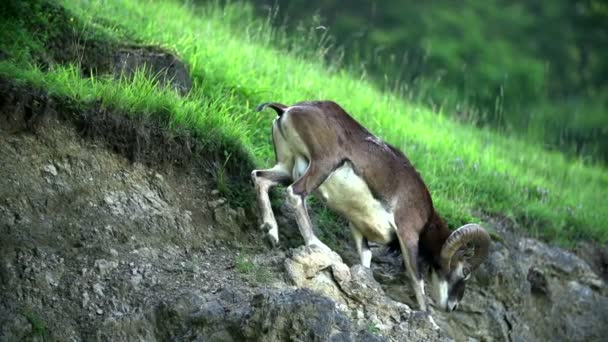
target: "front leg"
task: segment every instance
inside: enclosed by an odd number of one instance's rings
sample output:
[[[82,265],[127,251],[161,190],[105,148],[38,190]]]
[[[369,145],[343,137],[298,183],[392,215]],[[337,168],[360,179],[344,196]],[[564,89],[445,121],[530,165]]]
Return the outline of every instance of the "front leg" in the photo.
[[[307,196],[318,188],[327,177],[335,165],[328,162],[317,160],[309,163],[307,168],[303,175],[290,186],[287,189],[287,197],[289,202],[294,209],[298,227],[306,245],[316,245],[327,251],[331,251],[331,249],[319,240],[314,233],[312,224],[306,208],[305,200]]]
[[[424,288],[424,281],[419,273],[417,265],[418,265],[417,258],[418,260],[418,246],[417,241],[415,243],[411,243],[406,246],[407,251],[404,255],[407,270],[413,286],[415,294],[419,307],[421,311],[427,311],[426,301],[425,297]]]
[[[399,233],[398,236],[406,269],[411,282],[420,311],[427,311],[427,308],[424,291],[424,282],[418,270],[418,238],[411,236],[402,236]]]
[[[371,264],[372,254],[369,248],[368,241],[354,225],[351,222],[349,225],[351,229],[355,243],[356,247],[360,257],[361,263],[364,267],[371,268]]]
[[[433,330],[437,331],[440,329],[434,320],[430,313],[430,311],[426,304],[426,301],[424,287],[424,282],[418,268],[418,238],[411,238],[404,242],[406,243],[401,245],[406,266],[415,294],[416,299],[418,303],[420,311],[424,312],[427,315]]]
[[[331,249],[318,239],[314,233],[313,228],[305,203],[305,197],[294,193],[293,186],[287,187],[287,198],[290,205],[294,210],[296,220],[300,233],[304,240],[306,246],[315,245],[326,251],[331,251]]]

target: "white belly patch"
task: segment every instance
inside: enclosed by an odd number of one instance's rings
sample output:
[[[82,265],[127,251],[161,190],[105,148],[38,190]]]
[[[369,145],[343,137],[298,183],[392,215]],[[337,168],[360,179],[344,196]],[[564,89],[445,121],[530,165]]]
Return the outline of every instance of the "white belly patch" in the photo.
[[[318,189],[317,192],[329,207],[342,215],[350,221],[368,240],[386,244],[394,239],[394,217],[391,211],[387,210],[378,200],[374,198],[368,186],[363,179],[356,174],[352,168],[351,164],[347,162],[342,166],[334,171]]]

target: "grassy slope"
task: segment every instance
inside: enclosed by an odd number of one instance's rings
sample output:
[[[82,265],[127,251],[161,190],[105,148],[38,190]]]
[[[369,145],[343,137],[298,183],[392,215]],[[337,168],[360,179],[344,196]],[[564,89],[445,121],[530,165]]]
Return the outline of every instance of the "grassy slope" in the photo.
[[[369,84],[344,71],[332,72],[314,58],[315,51],[296,48],[288,53],[276,47],[290,45],[261,22],[253,19],[249,12],[235,5],[224,10],[215,7],[205,10],[197,10],[171,2],[131,0],[101,1],[65,1],[70,9],[85,22],[85,31],[101,32],[118,41],[126,36],[146,44],[162,45],[174,51],[189,64],[195,87],[192,95],[183,100],[170,92],[157,93],[148,81],[142,78],[133,83],[116,84],[110,80],[81,79],[73,69],[58,68],[47,73],[9,61],[0,63],[0,73],[15,78],[25,79],[63,94],[83,100],[101,98],[108,105],[125,108],[135,113],[170,113],[176,122],[187,125],[202,133],[215,132],[212,136],[226,142],[217,147],[246,149],[260,165],[269,166],[273,158],[269,134],[271,113],[253,115],[252,110],[258,103],[269,100],[290,103],[306,99],[332,99],[339,103],[375,133],[404,150],[419,170],[432,192],[436,205],[452,226],[474,219],[474,210],[509,216],[522,223],[535,235],[564,244],[580,239],[594,239],[602,243],[608,242],[608,228],[605,223],[608,216],[608,172],[601,167],[587,166],[576,160],[567,160],[560,154],[547,152],[538,147],[505,138],[494,133],[454,123],[443,116],[424,107],[409,103],[392,94],[382,93]]]

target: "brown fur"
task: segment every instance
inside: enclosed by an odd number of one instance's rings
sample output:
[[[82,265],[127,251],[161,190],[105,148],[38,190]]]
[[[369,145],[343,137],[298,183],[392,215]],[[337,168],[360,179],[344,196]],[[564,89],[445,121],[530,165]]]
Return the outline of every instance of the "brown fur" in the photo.
[[[434,209],[431,197],[421,177],[404,154],[393,146],[381,141],[355,120],[335,102],[330,101],[299,102],[290,107],[277,104],[271,105],[281,116],[285,109],[289,108],[289,122],[279,121],[280,126],[287,125],[296,130],[309,150],[309,158],[317,176],[308,178],[301,184],[294,186],[295,193],[305,196],[311,193],[324,181],[327,176],[345,160],[350,160],[356,171],[366,182],[377,199],[386,205],[395,204],[395,221],[401,237],[412,244],[417,245],[420,236],[420,247],[431,264],[438,267],[441,248],[450,233],[449,229]]]

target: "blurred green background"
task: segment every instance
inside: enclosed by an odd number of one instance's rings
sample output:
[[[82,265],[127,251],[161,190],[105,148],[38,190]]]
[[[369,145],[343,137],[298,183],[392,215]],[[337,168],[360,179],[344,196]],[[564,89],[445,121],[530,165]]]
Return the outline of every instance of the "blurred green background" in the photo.
[[[604,164],[608,161],[608,2],[596,0],[514,0],[455,1],[445,0],[422,1],[404,0],[295,0],[287,1],[265,0],[250,0],[258,16],[266,16],[274,26],[284,29],[290,35],[316,37],[318,43],[324,45],[327,61],[338,63],[372,80],[384,90],[394,91],[442,110],[459,120],[481,126],[486,126],[542,144],[548,149],[556,149]]]

